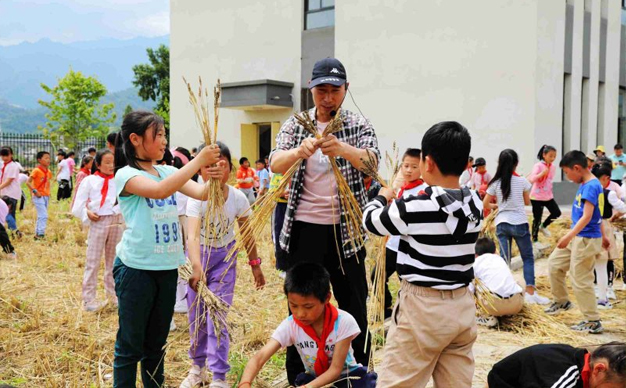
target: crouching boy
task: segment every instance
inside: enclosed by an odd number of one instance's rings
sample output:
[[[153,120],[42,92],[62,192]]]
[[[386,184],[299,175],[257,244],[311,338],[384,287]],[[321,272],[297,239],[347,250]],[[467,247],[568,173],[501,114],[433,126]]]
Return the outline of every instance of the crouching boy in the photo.
[[[262,367],[279,349],[295,345],[305,367],[306,372],[299,374],[294,382],[296,386],[308,388],[319,388],[332,383],[336,387],[372,388],[376,386],[377,374],[368,373],[366,367],[356,363],[350,342],[361,332],[353,316],[344,311],[337,309],[330,303],[330,276],[324,268],[315,263],[300,263],[287,272],[284,288],[292,314],[279,325],[266,345],[250,359],[245,369],[238,387],[249,388]]]

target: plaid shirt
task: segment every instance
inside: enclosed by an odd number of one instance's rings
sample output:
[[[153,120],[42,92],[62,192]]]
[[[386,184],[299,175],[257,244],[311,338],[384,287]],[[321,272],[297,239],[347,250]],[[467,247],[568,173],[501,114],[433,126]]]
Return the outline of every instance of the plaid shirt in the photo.
[[[380,155],[377,138],[373,127],[369,121],[360,115],[343,109],[340,112],[344,129],[334,134],[339,140],[359,149],[371,149],[380,161]],[[291,232],[296,212],[302,193],[304,181],[304,172],[307,165],[305,159],[293,176],[289,191],[288,204],[280,237],[280,246],[288,252]],[[299,147],[304,139],[312,136],[291,116],[282,126],[276,138],[276,148],[270,153],[270,161],[276,151],[287,151]],[[364,174],[351,165],[347,160],[337,156],[336,160],[340,170],[361,208],[368,202],[363,180]],[[343,253],[346,258],[355,254],[362,247],[355,247],[351,244],[346,244],[350,239],[348,232],[345,211],[342,207],[340,221]],[[314,107],[308,111],[312,118],[316,117]],[[361,226],[361,233],[366,236],[363,228]],[[313,122],[317,126],[315,118]]]

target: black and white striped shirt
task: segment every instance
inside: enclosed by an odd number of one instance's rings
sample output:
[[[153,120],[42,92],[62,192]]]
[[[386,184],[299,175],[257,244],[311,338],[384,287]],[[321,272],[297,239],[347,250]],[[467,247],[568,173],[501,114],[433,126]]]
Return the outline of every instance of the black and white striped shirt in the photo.
[[[425,188],[424,194],[396,200],[386,206],[386,198],[379,196],[367,204],[364,210],[363,225],[369,231],[380,236],[389,235],[401,236],[397,260],[397,271],[400,278],[416,285],[444,290],[455,289],[469,285],[473,278],[473,266],[475,254],[475,243],[481,230],[482,218],[482,203],[476,193],[466,188],[454,190],[446,190],[437,186]]]

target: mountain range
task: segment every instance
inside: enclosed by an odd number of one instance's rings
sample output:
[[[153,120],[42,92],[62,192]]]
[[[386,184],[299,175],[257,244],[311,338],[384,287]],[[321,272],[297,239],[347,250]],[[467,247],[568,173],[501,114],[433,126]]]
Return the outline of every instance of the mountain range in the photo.
[[[117,115],[116,125],[120,125],[125,106],[130,105],[135,109],[152,109],[154,102],[140,100],[132,83],[133,76],[132,67],[137,64],[148,62],[146,48],[155,48],[162,44],[169,45],[169,35],[155,38],[137,38],[126,40],[107,39],[70,43],[59,43],[44,39],[31,43],[27,42],[11,46],[0,46],[0,127],[3,132],[35,133],[37,126],[44,123],[46,110],[36,102],[40,99],[48,100],[48,96],[41,87],[41,83],[53,87],[71,68],[88,76],[94,76],[105,85],[109,94],[104,98],[102,102],[114,102]]]

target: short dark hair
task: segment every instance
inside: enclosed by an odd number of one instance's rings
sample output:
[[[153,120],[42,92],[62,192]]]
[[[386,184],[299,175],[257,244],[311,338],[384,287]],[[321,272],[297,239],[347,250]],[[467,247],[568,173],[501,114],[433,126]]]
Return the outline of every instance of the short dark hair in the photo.
[[[61,155],[62,156],[64,157],[62,158],[66,158],[67,156],[66,152],[62,150],[60,150],[57,152],[57,156]]]
[[[114,145],[116,144],[116,140],[118,133],[116,132],[112,132],[107,135],[107,142]]]
[[[479,256],[485,254],[495,254],[496,252],[496,246],[494,242],[494,241],[487,237],[482,237],[477,240],[475,246],[475,254]]]
[[[603,176],[611,176],[611,167],[606,165],[607,164],[594,164],[591,170],[592,174],[598,178],[602,177]]]
[[[617,143],[616,145],[615,143],[614,150],[620,149],[623,149],[623,145],[621,143]]]
[[[417,148],[407,148],[402,157],[402,161],[403,160],[407,157],[409,157],[420,158],[421,152],[421,150]]]
[[[587,168],[588,164],[586,155],[581,151],[577,150],[573,150],[566,153],[561,160],[558,166],[562,168],[564,167],[573,168],[577,165],[583,168]]]
[[[220,156],[222,156],[226,158],[228,162],[229,166],[229,170],[232,171],[233,167],[232,160],[231,152],[227,145],[221,141],[217,141],[216,145],[219,147],[220,151]],[[206,146],[203,142],[197,149],[198,153],[199,152]]]
[[[239,160],[239,165],[243,165],[243,163],[247,161],[249,162],[248,158],[244,157],[241,157]]]
[[[3,146],[0,150],[0,155],[3,156],[9,156],[13,154],[11,147],[7,146]]]
[[[314,296],[324,303],[330,292],[330,276],[326,269],[320,265],[315,263],[309,263],[305,262],[297,264],[287,272],[284,284],[284,291],[285,295],[292,293],[304,296]]]
[[[39,160],[45,156],[45,155],[49,155],[51,154],[47,151],[39,151],[36,155],[36,159]]]
[[[593,365],[600,359],[605,359],[608,361],[607,380],[611,382],[624,382],[626,379],[626,343],[617,341],[612,341],[614,342],[607,343],[600,346],[593,351],[590,356],[590,363],[593,370]]]
[[[94,147],[90,147],[89,149],[88,147],[87,153],[96,152],[97,152],[97,149]]]
[[[255,162],[258,163],[263,163],[261,164],[265,165],[265,160],[263,159],[259,159]]]
[[[451,176],[460,176],[466,168],[471,148],[471,136],[466,128],[458,122],[452,121],[445,121],[434,125],[423,135],[421,146],[421,157],[425,158],[429,155],[443,175]]]
[[[67,157],[70,157],[75,156],[75,152],[73,151],[71,151],[67,153]]]

